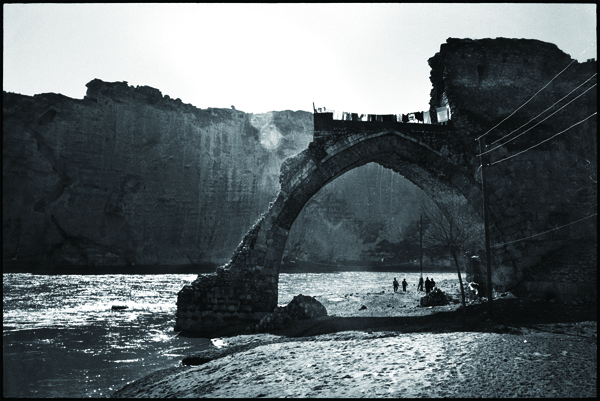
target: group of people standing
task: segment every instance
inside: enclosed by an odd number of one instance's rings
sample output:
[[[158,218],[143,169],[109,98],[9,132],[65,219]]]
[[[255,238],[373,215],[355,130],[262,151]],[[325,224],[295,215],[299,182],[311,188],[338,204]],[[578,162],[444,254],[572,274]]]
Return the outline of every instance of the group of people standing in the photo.
[[[425,286],[425,290],[428,295],[431,292],[435,286],[435,282],[432,277],[431,281],[427,276],[425,280],[425,282],[421,276],[417,287],[417,291],[423,291],[423,286]],[[396,278],[394,278],[393,283],[394,292],[398,292],[397,291],[399,287],[399,284]],[[402,283],[403,291],[406,292],[407,283],[405,279],[403,279]]]
[[[422,276],[419,280],[419,282],[417,290],[419,291],[423,291],[423,285],[425,285],[425,290],[428,295],[431,291],[432,291],[435,286],[435,282],[432,277],[431,281],[427,276],[425,281],[424,282]]]
[[[394,292],[397,292],[399,285],[399,284],[396,278],[394,278],[393,283]],[[406,292],[407,283],[405,279],[403,279],[402,283],[403,291]]]

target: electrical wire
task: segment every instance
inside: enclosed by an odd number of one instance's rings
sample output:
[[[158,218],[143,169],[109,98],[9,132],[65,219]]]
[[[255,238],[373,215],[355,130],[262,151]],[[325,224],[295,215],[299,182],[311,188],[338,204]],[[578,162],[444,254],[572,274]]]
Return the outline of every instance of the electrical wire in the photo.
[[[526,133],[551,117],[555,114],[583,95],[588,91],[595,87],[598,84],[594,84],[569,102],[553,113],[548,116],[544,119],[539,122],[508,141],[496,147],[483,152],[476,156],[480,156],[502,147],[507,143],[514,140],[519,137]]]
[[[597,112],[594,112],[593,114],[578,122],[574,124],[568,128],[537,144],[529,148],[510,156],[500,160],[494,162],[489,164],[489,166],[497,164],[503,162],[528,151],[550,140],[559,135],[580,124],[597,114]]]
[[[500,125],[514,115],[518,111],[528,103],[552,82],[559,76],[575,62],[577,58],[587,51],[596,41],[595,41],[590,45],[582,52],[575,58],[561,71],[554,77],[528,100],[520,106],[507,117],[500,122],[485,133],[477,138],[476,137],[476,141],[490,133],[494,129]]]
[[[550,230],[527,237],[513,241],[505,243],[491,246],[495,248],[508,245],[514,243],[522,241],[530,238],[548,233],[571,225],[587,219],[594,216],[597,216],[596,212],[595,214],[590,215],[576,221],[570,223]]]
[[[510,133],[485,146],[487,147],[492,145],[511,135],[515,132],[519,130],[549,110],[557,104],[559,103],[567,97],[576,90],[578,89],[598,74],[596,73],[589,78],[562,98],[536,116],[520,127],[516,129]]]

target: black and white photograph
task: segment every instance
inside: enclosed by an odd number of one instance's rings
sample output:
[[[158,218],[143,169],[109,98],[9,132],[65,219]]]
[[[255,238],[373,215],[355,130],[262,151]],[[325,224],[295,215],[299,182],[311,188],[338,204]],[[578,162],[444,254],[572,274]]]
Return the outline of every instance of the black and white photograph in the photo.
[[[597,5],[593,3],[7,3],[3,4],[3,398],[597,398],[597,152]]]

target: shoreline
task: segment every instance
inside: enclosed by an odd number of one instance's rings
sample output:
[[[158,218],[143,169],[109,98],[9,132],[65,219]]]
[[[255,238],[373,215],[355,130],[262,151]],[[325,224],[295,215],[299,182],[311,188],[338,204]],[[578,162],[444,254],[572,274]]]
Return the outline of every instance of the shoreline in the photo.
[[[508,333],[479,332],[403,333],[396,330],[347,331],[308,337],[288,338],[264,334],[233,337],[225,340],[232,349],[217,351],[219,357],[197,366],[180,366],[158,371],[128,385],[111,395],[112,398],[215,397],[371,397],[375,396],[408,397],[530,397],[597,397],[597,366],[596,362],[597,338],[547,332],[541,327],[537,329],[516,328],[518,332]],[[486,383],[485,374],[503,375],[507,381],[490,386]],[[597,328],[597,322],[582,325],[594,332]],[[395,362],[390,362],[390,352],[396,355]],[[532,364],[544,369],[530,370]],[[506,394],[507,386],[512,388],[512,393]],[[483,352],[474,351],[480,345]]]
[[[465,366],[466,354],[470,359],[467,364],[496,366],[503,374],[515,376],[514,365],[532,358],[545,364],[540,372],[578,384],[582,392],[566,393],[556,386],[546,392],[539,387],[546,379],[533,376],[522,384],[516,383],[514,396],[548,396],[555,397],[596,397],[597,309],[595,302],[548,302],[546,307],[535,299],[496,298],[494,319],[487,318],[487,305],[476,301],[467,306],[468,317],[465,322],[457,305],[421,308],[413,305],[419,294],[405,294],[384,293],[346,294],[344,301],[321,299],[330,316],[293,322],[289,327],[269,333],[244,333],[221,338],[226,345],[221,348],[211,347],[207,350],[183,359],[198,365],[176,367],[154,373],[131,383],[111,395],[115,398],[130,397],[211,397],[308,396],[352,397],[369,396],[477,396],[477,387],[453,386],[451,379],[444,390],[432,385],[414,392],[403,377],[419,380],[426,376],[444,381],[449,371],[436,365],[450,363],[455,367]],[[401,365],[391,370],[389,359],[380,353],[383,349],[396,350],[411,348],[420,352],[406,354]],[[569,367],[574,374],[562,374],[563,351],[576,348],[583,362]],[[462,384],[480,380],[476,370],[468,374],[462,370]],[[303,379],[298,382],[277,378],[286,372],[296,372],[294,377]],[[473,348],[485,344],[490,349],[480,354],[473,354]],[[499,350],[507,356],[489,361],[490,355]],[[372,355],[380,355],[364,366],[361,361]],[[356,311],[358,304],[368,305],[364,311]],[[437,344],[437,356],[432,354],[431,344]],[[531,351],[536,343],[542,348]],[[387,380],[377,379],[392,374]],[[489,397],[503,394],[486,393]],[[398,301],[391,308],[390,300]],[[335,366],[344,366],[343,373]],[[244,388],[242,395],[235,388]],[[454,355],[460,350],[461,357]]]

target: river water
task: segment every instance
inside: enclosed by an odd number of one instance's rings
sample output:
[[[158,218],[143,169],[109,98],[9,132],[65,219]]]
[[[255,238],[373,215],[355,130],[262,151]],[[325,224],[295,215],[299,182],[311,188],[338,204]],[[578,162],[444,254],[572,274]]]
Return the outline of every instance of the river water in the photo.
[[[178,365],[183,357],[207,348],[211,339],[178,337],[174,330],[177,291],[196,278],[195,274],[111,275],[38,275],[23,273],[4,273],[3,278],[3,397],[106,397],[126,384],[157,370]],[[354,272],[280,274],[279,291],[279,305],[287,304],[296,294],[316,296],[337,296],[349,292],[390,290],[394,275],[401,281],[404,276],[412,287],[418,279],[417,273]],[[127,309],[113,310],[112,305],[125,305]],[[435,280],[445,278],[439,273]]]

